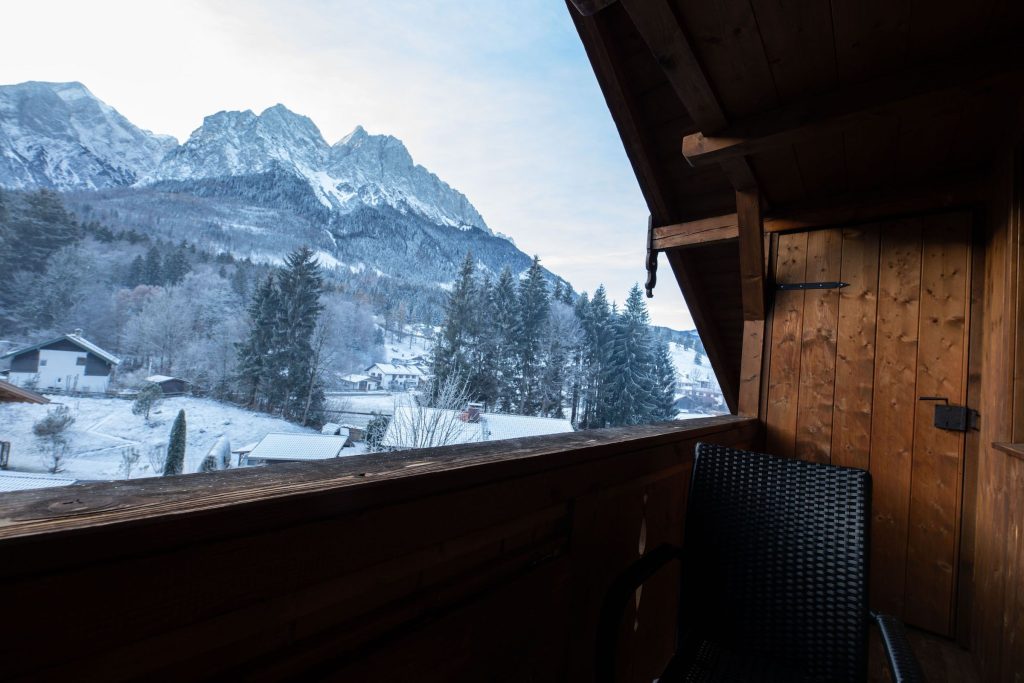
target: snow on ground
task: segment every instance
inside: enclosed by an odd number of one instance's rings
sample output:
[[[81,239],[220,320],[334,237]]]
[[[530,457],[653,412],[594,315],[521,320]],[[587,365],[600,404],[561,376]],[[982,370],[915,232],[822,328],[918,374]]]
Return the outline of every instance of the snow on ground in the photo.
[[[46,472],[43,457],[48,448],[33,435],[32,426],[56,404],[65,404],[77,419],[68,432],[70,457],[61,476],[84,480],[113,479],[124,478],[120,470],[123,450],[134,445],[142,455],[131,477],[135,478],[155,475],[148,456],[151,450],[167,443],[172,423],[180,409],[186,410],[187,440],[185,472],[194,472],[220,436],[226,435],[233,447],[257,441],[270,432],[316,432],[283,420],[210,399],[179,397],[163,399],[151,413],[149,422],[131,412],[132,402],[125,399],[48,396],[54,402],[48,405],[0,403],[0,440],[11,441],[10,470],[25,472]]]
[[[432,337],[439,329],[424,325],[405,325],[405,333],[401,339],[390,333],[386,333],[384,348],[385,362],[389,362],[393,359],[400,359],[404,360],[420,356],[429,357],[433,344]]]

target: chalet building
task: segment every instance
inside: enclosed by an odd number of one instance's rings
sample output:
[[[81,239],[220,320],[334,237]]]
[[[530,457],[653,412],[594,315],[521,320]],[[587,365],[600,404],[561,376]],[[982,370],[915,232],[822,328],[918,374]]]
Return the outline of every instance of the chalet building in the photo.
[[[425,382],[425,375],[419,368],[413,365],[386,363],[374,363],[363,372],[377,383],[380,388],[391,391],[402,391],[416,388]]]
[[[188,392],[191,383],[181,378],[171,376],[159,375],[152,375],[146,378],[144,382],[155,384],[161,388],[162,393],[166,396],[172,396],[182,395]]]
[[[71,333],[30,346],[13,350],[2,356],[0,360],[9,362],[9,381],[13,384],[24,387],[75,392],[106,392],[113,371],[120,362],[118,358],[82,337],[80,329]]]
[[[923,3],[832,1],[571,0],[566,4],[649,210],[621,235],[623,259],[647,264],[650,293],[680,287],[732,414],[649,425],[511,438],[223,472],[16,492],[0,497],[0,583],[4,591],[4,680],[235,680],[647,682],[657,680],[953,681],[1011,683],[1024,680],[1024,13],[1020,3],[935,0]],[[283,455],[322,452],[296,442]],[[466,433],[483,433],[467,413]]]

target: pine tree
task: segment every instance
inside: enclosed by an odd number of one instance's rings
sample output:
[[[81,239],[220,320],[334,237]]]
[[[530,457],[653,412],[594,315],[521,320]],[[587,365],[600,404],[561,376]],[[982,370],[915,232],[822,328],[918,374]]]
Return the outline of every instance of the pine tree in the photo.
[[[127,272],[124,283],[129,288],[133,288],[143,283],[145,266],[144,261],[141,255],[136,255],[132,261]]]
[[[176,285],[181,282],[191,269],[188,257],[188,249],[186,243],[182,242],[174,251],[169,252],[164,262],[162,274],[164,284],[171,285]]]
[[[540,408],[538,389],[542,368],[541,342],[550,307],[549,296],[538,256],[534,256],[533,262],[525,277],[520,284],[518,299],[518,314],[515,340],[518,360],[521,373],[518,410],[518,414],[535,414]]]
[[[249,334],[245,341],[237,345],[238,361],[238,374],[242,392],[249,406],[256,407],[263,397],[263,389],[277,379],[271,371],[273,366],[273,347],[279,304],[273,273],[258,286],[248,307],[249,325]]]
[[[37,272],[42,272],[50,255],[80,239],[82,235],[81,228],[65,209],[59,195],[49,190],[41,190],[26,196],[19,210],[10,212],[8,227],[11,233],[10,237],[17,246],[17,269]]]
[[[635,284],[630,292],[622,312],[614,321],[610,356],[604,383],[607,391],[609,422],[614,425],[632,425],[650,422],[656,413],[657,403],[654,390],[656,385],[654,352],[651,341],[648,312],[639,286]]]
[[[574,426],[582,422],[580,413],[581,401],[586,390],[586,362],[589,347],[588,320],[590,313],[590,302],[589,297],[585,291],[576,301],[574,305],[574,312],[583,332],[572,351],[570,375],[570,419]]]
[[[656,383],[654,389],[655,409],[651,419],[656,421],[673,419],[677,413],[675,406],[676,374],[670,351],[669,344],[664,338],[659,338],[655,344],[655,359],[654,372]]]
[[[142,273],[142,284],[154,286],[159,286],[165,284],[164,271],[160,255],[158,248],[155,245],[150,247],[145,258]]]
[[[604,427],[610,424],[610,399],[606,390],[606,378],[609,372],[608,366],[611,352],[613,315],[610,309],[605,290],[603,285],[598,287],[590,303],[584,323],[584,331],[587,341],[587,347],[585,356],[586,390],[586,402],[583,425],[588,428]]]
[[[312,337],[323,308],[320,298],[324,290],[323,276],[315,254],[310,248],[304,246],[288,255],[278,278],[279,301],[275,331],[276,370],[281,372],[278,379],[281,390],[279,398],[282,416],[295,417],[300,415],[319,414],[324,400],[323,387],[313,365]]]
[[[474,340],[474,330],[477,320],[473,306],[479,299],[476,291],[475,264],[471,252],[467,252],[462,264],[458,278],[448,296],[445,307],[445,319],[440,336],[433,350],[433,370],[436,380],[432,386],[441,386],[450,378],[457,378],[461,382],[468,382],[471,372],[471,361],[467,355]]]
[[[518,403],[517,398],[519,382],[515,338],[517,322],[518,301],[514,277],[507,265],[500,274],[497,282],[491,292],[491,309],[493,317],[492,334],[495,345],[494,351],[496,371],[495,405],[500,411],[511,412]]]
[[[184,466],[186,447],[186,421],[185,412],[182,408],[178,413],[171,430],[166,462],[164,467],[163,476],[171,476],[180,474],[184,471]]]

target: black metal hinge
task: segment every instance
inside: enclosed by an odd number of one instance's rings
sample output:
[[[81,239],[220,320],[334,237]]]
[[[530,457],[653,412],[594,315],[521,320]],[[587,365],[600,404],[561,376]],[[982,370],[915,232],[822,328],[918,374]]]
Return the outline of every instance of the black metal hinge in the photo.
[[[934,416],[934,426],[941,429],[965,432],[978,429],[979,415],[977,411],[966,406],[949,404],[947,397],[925,396],[919,397],[918,401],[939,401],[943,403],[935,405]]]
[[[784,291],[795,290],[810,290],[833,289],[840,289],[849,286],[849,283],[836,281],[834,282],[816,282],[794,283],[778,283],[775,289]]]

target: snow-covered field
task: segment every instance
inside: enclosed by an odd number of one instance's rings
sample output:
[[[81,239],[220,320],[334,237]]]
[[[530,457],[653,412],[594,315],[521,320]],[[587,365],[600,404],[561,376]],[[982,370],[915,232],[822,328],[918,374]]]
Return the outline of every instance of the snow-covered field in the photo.
[[[9,470],[25,472],[46,472],[44,458],[48,447],[33,435],[32,426],[56,404],[65,404],[76,419],[67,432],[69,455],[63,476],[86,480],[124,478],[121,468],[122,453],[126,447],[136,447],[142,455],[130,477],[155,476],[148,454],[154,449],[166,445],[173,420],[180,409],[186,410],[187,440],[185,472],[194,472],[217,440],[225,435],[233,448],[259,440],[268,432],[315,432],[286,421],[209,399],[179,397],[163,399],[151,413],[149,422],[131,412],[132,402],[124,399],[48,396],[54,402],[48,405],[0,403],[0,440],[11,442]]]

